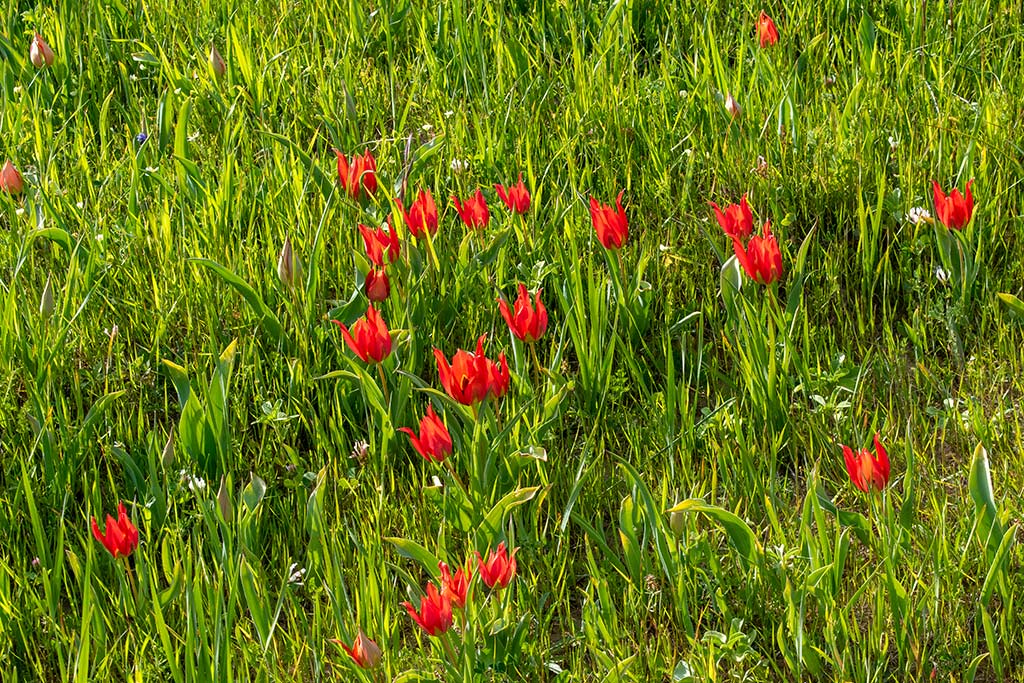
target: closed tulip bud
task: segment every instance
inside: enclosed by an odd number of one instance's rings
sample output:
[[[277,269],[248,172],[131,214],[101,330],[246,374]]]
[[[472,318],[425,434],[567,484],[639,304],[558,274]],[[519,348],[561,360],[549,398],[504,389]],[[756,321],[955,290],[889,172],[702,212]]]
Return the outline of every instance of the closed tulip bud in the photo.
[[[290,241],[290,237],[286,237],[280,253],[277,265],[277,273],[280,280],[286,287],[290,289],[294,287],[297,281],[301,280],[303,270],[301,261],[294,252]]]
[[[333,641],[342,647],[352,658],[359,667],[366,669],[374,668],[380,663],[382,654],[381,650],[375,642],[367,637],[360,627],[357,636],[351,647],[338,640]]]
[[[210,66],[217,77],[220,78],[224,76],[226,72],[226,65],[225,61],[217,49],[215,44],[211,44],[209,56],[209,62]]]
[[[35,33],[30,48],[30,62],[37,68],[42,68],[45,66],[50,66],[54,63],[55,57],[54,53],[50,47],[39,33]]]
[[[39,308],[40,314],[43,320],[47,320],[53,313],[55,305],[53,290],[50,276],[48,275],[41,297]]]
[[[776,26],[773,20],[762,10],[757,21],[756,30],[759,44],[762,49],[776,44],[779,39],[779,34]]]
[[[729,93],[726,98],[725,103],[725,108],[734,119],[740,116],[742,112],[741,107],[731,93]]]
[[[162,465],[166,469],[170,468],[173,463],[174,457],[174,427],[172,426],[165,444],[162,451],[161,460]]]
[[[681,538],[685,530],[685,513],[682,511],[672,511],[669,515],[669,526],[677,540]]]
[[[379,303],[388,299],[390,292],[390,286],[389,279],[385,271],[381,269],[371,269],[367,274],[364,281],[364,292],[366,296],[370,301]]]
[[[0,189],[10,195],[15,196],[22,194],[24,187],[24,182],[20,173],[14,166],[10,160],[7,160],[0,171]]]
[[[615,207],[603,205],[594,198],[590,198],[590,210],[592,222],[600,242],[604,248],[611,250],[620,249],[626,241],[628,234],[628,222],[621,202],[624,190],[617,195]]]

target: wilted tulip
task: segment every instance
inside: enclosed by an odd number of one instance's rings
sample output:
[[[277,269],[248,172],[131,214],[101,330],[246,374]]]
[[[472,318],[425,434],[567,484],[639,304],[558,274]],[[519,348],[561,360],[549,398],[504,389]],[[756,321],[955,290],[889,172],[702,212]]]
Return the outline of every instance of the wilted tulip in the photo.
[[[756,28],[758,40],[761,48],[775,45],[779,39],[779,33],[773,20],[762,10],[757,21]]]
[[[452,603],[448,595],[441,593],[433,583],[428,583],[426,589],[426,595],[421,599],[419,612],[408,601],[401,603],[413,620],[430,636],[438,636],[446,632],[452,626]]]
[[[35,33],[30,48],[30,62],[37,68],[41,68],[45,66],[50,66],[54,63],[55,57],[54,53],[50,47],[39,33]]]
[[[301,261],[298,256],[294,253],[290,239],[287,235],[279,256],[277,267],[277,272],[279,279],[286,287],[290,289],[294,287],[297,281],[301,281],[303,269]]]
[[[770,223],[766,221],[762,227],[763,236],[752,236],[745,249],[739,237],[732,236],[735,255],[740,264],[751,279],[761,284],[766,285],[773,283],[781,277],[783,270],[781,254],[776,238],[771,232]]]
[[[615,208],[601,204],[595,198],[591,197],[590,202],[590,211],[593,225],[599,240],[603,247],[610,250],[621,248],[628,237],[628,222],[621,201],[624,191],[622,191],[617,195]]]
[[[116,520],[108,514],[106,518],[105,532],[101,533],[96,518],[92,516],[91,525],[93,535],[110,553],[114,558],[130,556],[139,543],[139,534],[138,530],[128,517],[123,503],[118,503],[118,516]]]
[[[360,627],[357,635],[351,647],[339,640],[332,640],[344,649],[361,668],[368,669],[376,667],[381,661],[382,652],[377,644],[366,636]]]
[[[868,492],[872,489],[880,491],[888,484],[890,473],[890,462],[886,451],[880,442],[879,434],[875,433],[874,438],[875,456],[866,449],[860,449],[856,453],[848,446],[842,446],[846,467],[852,483],[863,492]]]
[[[220,78],[224,76],[226,72],[226,65],[225,61],[217,49],[215,44],[211,43],[211,46],[209,56],[209,62],[210,66],[217,77]]]
[[[962,195],[957,187],[947,196],[942,190],[937,182],[933,180],[933,195],[937,217],[947,228],[959,230],[968,224],[972,218],[974,202],[971,190],[972,180],[966,184],[966,196]]]
[[[371,304],[368,308],[364,318],[360,319],[353,324],[351,331],[342,323],[336,320],[330,321],[338,326],[348,347],[363,361],[369,363],[380,363],[390,355],[392,348],[390,333],[380,314]]]
[[[529,211],[531,200],[530,195],[523,181],[523,175],[521,171],[518,176],[518,181],[516,185],[506,187],[500,184],[495,184],[494,187],[499,197],[512,213],[524,214]]]
[[[407,211],[403,205],[401,199],[396,199],[396,203],[403,216],[406,227],[414,238],[419,238],[428,232],[432,237],[438,230],[438,214],[436,204],[429,190],[420,189],[416,198]]]
[[[14,166],[10,160],[7,160],[0,171],[0,189],[12,196],[16,196],[22,194],[24,187],[24,182],[21,174]]]
[[[717,221],[728,236],[746,239],[753,233],[753,220],[752,213],[747,202],[747,195],[743,194],[740,204],[731,204],[723,211],[715,202],[708,202],[715,212]]]
[[[496,550],[491,551],[485,563],[479,552],[476,553],[478,565],[478,572],[484,584],[491,589],[505,589],[514,577],[517,569],[515,557],[518,547],[509,556],[504,542],[500,542]]]
[[[426,413],[419,423],[420,432],[418,436],[411,428],[403,427],[397,430],[407,434],[414,449],[425,459],[429,461],[440,463],[451,453],[453,446],[451,436],[444,423],[437,415],[432,406],[428,405]]]
[[[384,270],[375,268],[370,270],[367,274],[364,281],[364,293],[370,301],[378,303],[388,299],[390,292],[390,285],[388,276]]]
[[[547,311],[540,297],[541,290],[538,290],[532,303],[527,289],[524,284],[520,284],[518,289],[519,295],[512,310],[504,299],[498,299],[500,312],[515,337],[527,343],[533,343],[542,337],[546,330],[548,319]]]
[[[457,196],[451,196],[460,217],[466,226],[473,229],[482,229],[486,227],[490,218],[488,206],[481,190],[478,188],[475,194],[466,199],[463,203]]]

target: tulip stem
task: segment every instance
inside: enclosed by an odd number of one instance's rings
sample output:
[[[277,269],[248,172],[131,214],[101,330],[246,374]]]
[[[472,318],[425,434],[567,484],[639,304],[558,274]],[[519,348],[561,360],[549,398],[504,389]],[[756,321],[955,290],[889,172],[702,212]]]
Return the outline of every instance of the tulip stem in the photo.
[[[535,390],[539,386],[540,382],[541,369],[539,359],[536,350],[536,346],[535,342],[530,342],[529,346],[533,362],[534,378],[534,382]]]
[[[467,499],[469,498],[468,490],[451,463],[447,458],[442,462],[459,488],[460,488]]]
[[[457,662],[454,651],[449,641],[447,633],[443,633],[440,638],[445,651],[454,670],[458,669]]]
[[[382,391],[384,396],[385,402],[385,407],[390,407],[390,402],[388,388],[386,378],[381,364],[378,362],[377,367],[378,371],[381,382]]]

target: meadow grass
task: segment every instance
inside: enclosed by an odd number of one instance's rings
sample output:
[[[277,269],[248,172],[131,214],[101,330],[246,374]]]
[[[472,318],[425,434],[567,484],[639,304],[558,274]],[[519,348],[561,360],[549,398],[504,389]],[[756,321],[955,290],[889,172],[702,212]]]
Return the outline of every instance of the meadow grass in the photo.
[[[1021,522],[1024,458],[1022,291],[1024,11],[1016,2],[630,2],[336,2],[331,0],[35,3],[0,0],[0,150],[25,176],[23,195],[0,194],[0,664],[4,681],[414,681],[1023,680]],[[382,311],[394,349],[379,371],[350,352],[331,318],[350,326],[367,311],[361,288],[368,266],[357,224],[377,225],[420,188],[432,190],[442,215],[431,240],[404,238]],[[501,592],[472,583],[472,599],[443,638],[428,637],[399,604],[418,601],[441,560],[455,566],[504,542],[518,549],[516,578]],[[707,202],[735,203],[747,192],[756,228],[770,219],[785,266],[780,282],[762,288],[740,270]],[[505,352],[513,377],[506,397],[469,408],[442,390],[433,351],[471,350],[483,333],[489,359]],[[541,292],[551,321],[534,349],[511,336],[496,299],[514,299],[518,282]],[[884,490],[860,493],[848,478],[841,445],[866,448],[877,431],[893,464]],[[974,217],[962,232],[907,215],[922,206],[933,214],[932,179],[948,190],[974,180]],[[443,466],[419,457],[398,427],[416,427],[429,402],[444,417],[455,447]],[[355,202],[337,181],[334,150],[375,155],[380,190]],[[112,558],[89,530],[123,501],[142,541],[128,559]],[[591,224],[589,197],[607,205],[622,191],[630,232],[621,251],[603,249]],[[464,227],[450,201],[484,188],[492,220],[479,234]],[[507,212],[491,188],[522,173],[533,202],[524,217]],[[331,639],[352,643],[360,627],[384,652],[379,667],[362,670]],[[277,277],[278,254],[287,238],[304,268],[291,287]],[[753,27],[762,8],[776,20],[781,40],[762,50]],[[28,56],[37,29],[56,53],[54,65],[37,70]],[[209,63],[211,44],[224,56],[223,77]]]

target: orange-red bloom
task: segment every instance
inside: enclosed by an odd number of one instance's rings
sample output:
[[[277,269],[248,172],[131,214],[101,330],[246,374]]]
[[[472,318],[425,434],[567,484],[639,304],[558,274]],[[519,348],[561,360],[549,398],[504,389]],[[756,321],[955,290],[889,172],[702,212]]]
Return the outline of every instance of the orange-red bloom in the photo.
[[[365,669],[369,669],[378,665],[381,660],[382,653],[378,645],[372,640],[368,638],[360,627],[357,636],[351,647],[339,640],[333,639],[331,641],[341,646],[352,658],[358,666]]]
[[[375,229],[359,223],[358,228],[362,236],[366,252],[369,259],[376,267],[383,268],[387,263],[397,261],[400,254],[400,244],[397,233],[392,226],[389,218],[384,225]]]
[[[485,563],[479,552],[476,553],[478,565],[478,572],[484,584],[491,589],[497,588],[502,589],[506,588],[514,577],[516,572],[516,564],[515,555],[519,548],[515,548],[509,556],[504,542],[500,542],[495,551],[491,551]]]
[[[770,229],[770,223],[766,221],[762,227],[763,237],[755,235],[751,237],[745,249],[739,237],[732,236],[734,251],[739,262],[749,277],[760,284],[767,285],[773,283],[781,277],[783,270],[781,254],[777,241]]]
[[[93,535],[111,554],[114,558],[130,556],[139,543],[139,534],[138,530],[128,517],[123,503],[118,503],[118,516],[116,520],[110,515],[106,515],[105,533],[101,533],[96,518],[92,516],[91,525]]]
[[[429,190],[420,189],[416,198],[407,211],[403,205],[401,199],[396,199],[397,206],[402,213],[406,227],[413,237],[419,238],[427,231],[432,237],[438,230],[438,214],[436,204]]]
[[[514,305],[514,310],[510,310],[508,303],[503,299],[498,300],[500,312],[514,336],[527,343],[532,343],[542,337],[546,330],[548,322],[548,314],[540,297],[541,289],[537,292],[533,303],[524,284],[519,284],[519,295]]]
[[[622,247],[628,236],[628,223],[621,201],[624,191],[617,196],[615,208],[601,204],[594,198],[590,198],[590,211],[593,225],[602,246],[607,249],[618,249]]]
[[[362,156],[355,154],[350,162],[341,151],[334,149],[337,159],[337,172],[339,181],[343,188],[354,200],[358,200],[363,190],[369,195],[375,194],[378,188],[378,182],[376,174],[376,161],[369,149]]]
[[[481,229],[486,227],[489,222],[490,215],[488,207],[482,191],[478,188],[475,193],[468,198],[463,202],[457,197],[453,195],[452,199],[459,215],[466,226],[475,229]]]
[[[331,320],[339,328],[347,345],[362,361],[370,363],[380,363],[391,354],[392,343],[389,331],[380,314],[371,304],[368,308],[365,316],[354,323],[350,332],[348,328],[338,320]]]
[[[529,210],[531,201],[530,195],[523,181],[523,175],[521,171],[518,176],[518,184],[506,187],[500,184],[495,184],[494,187],[499,197],[509,210],[515,213],[524,214]]]
[[[452,451],[453,446],[451,436],[444,423],[436,414],[431,404],[419,424],[420,433],[418,437],[411,428],[403,427],[398,430],[407,434],[414,449],[426,460],[441,463]]]
[[[497,364],[484,355],[483,344],[487,335],[481,335],[478,340],[475,353],[459,349],[454,356],[450,365],[441,349],[433,348],[440,380],[447,393],[455,400],[464,405],[473,405],[484,400],[489,396],[500,398],[508,391],[510,380],[510,375],[505,354],[501,352]]]
[[[453,606],[457,608],[463,608],[467,601],[470,582],[472,578],[472,570],[470,565],[459,568],[453,577],[448,564],[439,561],[439,568],[441,575],[441,590],[450,600]]]
[[[717,221],[727,235],[731,237],[738,237],[745,240],[753,233],[753,216],[747,201],[747,195],[743,194],[740,204],[731,204],[723,211],[715,202],[708,202],[715,212]]]
[[[390,285],[388,276],[384,270],[373,268],[366,274],[364,282],[364,292],[367,298],[372,302],[380,302],[384,301],[389,297],[390,291]]]
[[[861,491],[868,492],[872,489],[881,491],[888,484],[890,472],[890,462],[886,451],[880,442],[879,436],[876,432],[874,438],[875,456],[866,449],[861,449],[855,453],[850,447],[843,445],[844,460],[852,483]]]
[[[14,166],[10,160],[7,160],[0,171],[0,189],[13,196],[20,195],[24,189],[24,182],[20,173]]]
[[[45,66],[52,66],[55,60],[54,52],[39,33],[35,33],[30,48],[30,62],[37,68],[41,68]]]
[[[406,601],[400,604],[407,610],[410,617],[430,636],[438,636],[446,632],[452,626],[452,603],[450,598],[447,594],[441,593],[433,583],[427,583],[426,594],[420,601],[420,608],[418,613],[410,602]]]
[[[757,21],[756,29],[759,42],[761,48],[775,45],[779,39],[779,33],[773,20],[762,10]]]
[[[968,224],[972,218],[974,202],[971,190],[972,180],[966,184],[966,196],[962,195],[958,188],[954,188],[948,196],[944,193],[937,182],[933,180],[933,195],[937,218],[948,228],[959,230]]]

